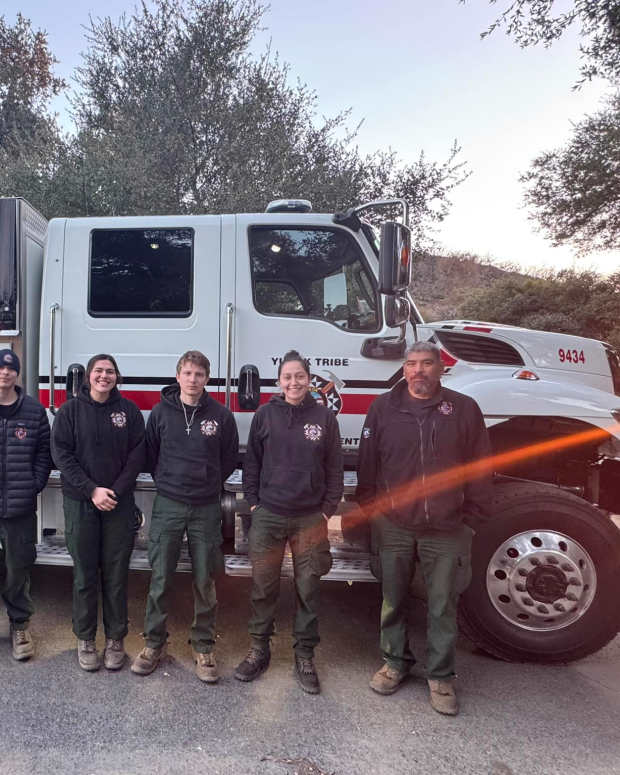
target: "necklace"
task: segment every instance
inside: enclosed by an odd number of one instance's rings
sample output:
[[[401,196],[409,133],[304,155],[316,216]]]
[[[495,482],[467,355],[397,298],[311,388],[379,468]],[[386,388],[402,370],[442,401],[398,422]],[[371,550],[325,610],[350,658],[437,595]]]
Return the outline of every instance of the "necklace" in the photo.
[[[185,405],[183,401],[181,401],[185,419],[186,429],[185,427],[186,433],[189,436],[196,412],[197,412],[198,406],[195,407],[188,422],[188,419]]]

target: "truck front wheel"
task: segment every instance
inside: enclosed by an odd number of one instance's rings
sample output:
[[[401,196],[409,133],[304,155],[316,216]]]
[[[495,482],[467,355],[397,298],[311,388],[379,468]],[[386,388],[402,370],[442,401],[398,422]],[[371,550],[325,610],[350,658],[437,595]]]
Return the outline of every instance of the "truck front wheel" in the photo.
[[[620,609],[615,592],[620,576],[620,530],[598,510],[580,498],[550,485],[505,480],[496,483],[491,520],[475,536],[472,549],[472,583],[462,597],[459,611],[461,629],[477,646],[495,656],[509,661],[563,662],[583,657],[601,648],[615,636],[620,626]]]

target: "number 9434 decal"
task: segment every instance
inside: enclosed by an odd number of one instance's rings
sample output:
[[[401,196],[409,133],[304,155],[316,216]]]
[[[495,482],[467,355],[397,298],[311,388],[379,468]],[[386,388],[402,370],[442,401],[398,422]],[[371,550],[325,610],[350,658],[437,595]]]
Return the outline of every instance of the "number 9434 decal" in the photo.
[[[563,363],[567,362],[576,365],[585,364],[585,358],[583,350],[570,349],[558,348],[558,354],[559,360]]]

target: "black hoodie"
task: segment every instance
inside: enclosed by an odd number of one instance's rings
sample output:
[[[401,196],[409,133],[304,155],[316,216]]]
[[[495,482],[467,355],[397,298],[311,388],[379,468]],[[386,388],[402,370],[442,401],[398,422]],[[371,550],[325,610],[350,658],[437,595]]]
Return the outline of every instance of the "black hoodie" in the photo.
[[[464,521],[474,528],[488,517],[490,489],[490,474],[467,481],[458,476],[444,488],[426,497],[400,496],[400,492],[416,479],[430,476],[490,456],[491,448],[481,411],[473,398],[441,386],[435,395],[426,400],[414,399],[409,395],[407,382],[401,381],[391,391],[380,396],[372,403],[363,427],[359,452],[357,497],[361,505],[371,509],[373,500],[377,495],[388,494],[393,506],[387,512],[387,516],[402,527],[414,530],[451,530]]]
[[[136,477],[145,466],[144,422],[141,412],[134,402],[122,396],[116,387],[111,390],[108,400],[102,403],[92,400],[88,384],[83,383],[76,399],[69,400],[61,406],[54,420],[52,430],[52,454],[56,467],[60,470],[63,493],[77,500],[90,499],[95,487],[105,487],[111,489],[120,497],[134,489]]]
[[[274,395],[269,402],[258,409],[252,421],[243,471],[243,484],[245,496],[250,506],[260,504],[276,514],[299,516],[321,511],[328,516],[334,514],[343,492],[343,464],[338,424],[333,412],[320,404],[308,393],[299,406],[289,403],[280,395]]]
[[[224,482],[236,467],[238,454],[238,433],[233,414],[204,391],[196,408],[196,412],[192,420],[193,408],[186,407],[187,421],[191,421],[190,433],[186,433],[186,420],[180,398],[180,388],[177,383],[164,387],[161,393],[161,402],[154,407],[149,418],[146,432],[149,469],[153,474],[159,493],[174,500],[193,505],[198,505],[219,502]]]

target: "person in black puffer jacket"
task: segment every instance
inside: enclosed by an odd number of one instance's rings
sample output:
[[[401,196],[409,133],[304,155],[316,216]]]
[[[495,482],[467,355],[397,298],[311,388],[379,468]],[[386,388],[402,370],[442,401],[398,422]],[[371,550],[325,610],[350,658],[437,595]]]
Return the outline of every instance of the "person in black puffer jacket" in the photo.
[[[320,578],[330,570],[331,562],[327,522],[335,512],[343,491],[343,465],[338,424],[333,412],[316,401],[310,393],[310,375],[307,363],[296,351],[290,351],[283,358],[277,373],[282,395],[276,395],[256,412],[251,426],[243,471],[244,493],[252,511],[249,541],[253,570],[249,630],[252,642],[248,654],[236,669],[235,678],[250,682],[267,668],[270,660],[270,638],[274,631],[274,619],[278,598],[282,559],[287,539],[293,556],[295,586],[298,600],[294,626],[295,672],[302,689],[310,693],[319,693],[320,686],[313,659],[314,649],[319,642],[317,614]]]
[[[13,657],[18,660],[26,660],[34,655],[34,646],[28,623],[35,609],[30,594],[30,573],[36,558],[36,496],[46,485],[51,468],[50,447],[50,429],[45,410],[36,400],[27,395],[15,384],[21,368],[19,358],[11,349],[0,350],[0,444],[1,466],[0,495],[1,499],[0,522],[0,537],[4,550],[5,575],[1,587],[3,600],[10,620]]]
[[[111,671],[121,669],[126,657],[123,642],[128,630],[127,595],[128,569],[135,536],[135,508],[134,493],[136,478],[145,465],[144,420],[136,404],[121,395],[117,387],[122,379],[115,359],[106,353],[91,357],[87,365],[85,382],[81,387],[77,398],[62,405],[54,421],[52,433],[52,452],[55,463],[61,473],[67,547],[74,561],[73,594],[73,630],[78,640],[78,661],[81,668],[88,671],[98,670],[101,663],[95,644],[98,603],[98,584],[101,577],[103,618],[105,634],[104,666]]]

